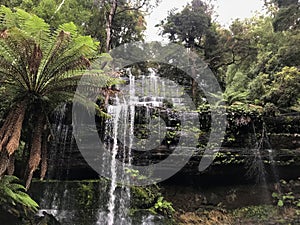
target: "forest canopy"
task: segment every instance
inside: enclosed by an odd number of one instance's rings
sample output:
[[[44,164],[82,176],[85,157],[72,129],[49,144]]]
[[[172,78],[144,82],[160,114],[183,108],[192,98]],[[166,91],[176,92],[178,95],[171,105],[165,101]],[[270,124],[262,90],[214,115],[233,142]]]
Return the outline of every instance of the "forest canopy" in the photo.
[[[198,0],[194,0],[181,11],[171,11],[165,20],[161,22],[160,26],[162,31],[162,35],[167,35],[170,41],[184,45],[200,54],[218,78],[223,88],[224,92],[223,97],[229,105],[236,102],[249,103],[262,106],[272,105],[274,109],[285,112],[299,111],[300,97],[300,18],[299,9],[300,5],[299,1],[266,1],[265,3],[268,8],[268,15],[257,15],[253,17],[242,20],[237,19],[230,25],[229,29],[225,28],[214,22],[212,17],[213,7],[205,2]]]

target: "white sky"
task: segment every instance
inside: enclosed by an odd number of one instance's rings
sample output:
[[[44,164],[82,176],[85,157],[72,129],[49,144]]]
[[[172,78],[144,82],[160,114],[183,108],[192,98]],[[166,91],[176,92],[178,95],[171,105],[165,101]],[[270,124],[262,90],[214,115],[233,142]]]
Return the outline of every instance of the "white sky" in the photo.
[[[255,11],[262,11],[263,7],[263,0],[215,0],[214,4],[215,6],[215,10],[218,15],[217,20],[221,25],[228,27],[231,23],[232,20],[237,18],[241,18],[241,19],[250,17],[254,15]],[[163,39],[159,35],[159,30],[154,26],[162,20],[167,17],[169,11],[174,8],[182,9],[188,2],[191,2],[191,0],[163,0],[158,7],[154,9],[150,16],[146,17],[147,25],[147,29],[145,33],[145,37],[146,41],[160,41]]]

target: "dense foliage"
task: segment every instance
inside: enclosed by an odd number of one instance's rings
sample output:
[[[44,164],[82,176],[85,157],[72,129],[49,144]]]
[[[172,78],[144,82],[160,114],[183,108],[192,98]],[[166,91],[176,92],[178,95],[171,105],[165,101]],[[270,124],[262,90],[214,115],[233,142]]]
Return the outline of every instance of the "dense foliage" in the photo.
[[[212,15],[212,7],[208,4],[199,0],[194,0],[181,11],[177,12],[171,11],[168,17],[161,24],[162,34],[168,34],[170,41],[184,44],[187,48],[191,48],[197,51],[208,64],[219,80],[224,89],[223,98],[230,105],[236,102],[249,103],[268,107],[272,106],[282,112],[299,111],[300,97],[300,84],[299,80],[300,74],[299,68],[300,64],[300,33],[299,24],[300,18],[298,1],[267,1],[266,4],[269,7],[270,15],[257,15],[252,18],[242,20],[235,20],[228,29],[223,28],[213,22]]]
[[[66,1],[54,0],[35,0],[17,1],[5,1],[3,4],[9,7],[17,7],[25,10],[28,12],[33,13],[42,18],[54,28],[58,27],[60,24],[67,23],[72,21],[78,28],[79,32],[84,35],[90,35],[100,41],[100,51],[102,52],[108,50],[113,47],[119,46],[120,44],[127,43],[131,41],[138,41],[143,39],[142,33],[146,29],[145,24],[145,12],[154,6],[149,0],[135,1],[134,2],[121,0],[103,0],[99,1],[89,0],[70,0]],[[109,34],[111,40],[109,44],[109,49],[107,49],[106,42]],[[111,21],[109,21],[109,15],[111,12],[112,16]],[[112,9],[115,1],[116,5],[116,9]],[[110,30],[108,35],[108,25]]]

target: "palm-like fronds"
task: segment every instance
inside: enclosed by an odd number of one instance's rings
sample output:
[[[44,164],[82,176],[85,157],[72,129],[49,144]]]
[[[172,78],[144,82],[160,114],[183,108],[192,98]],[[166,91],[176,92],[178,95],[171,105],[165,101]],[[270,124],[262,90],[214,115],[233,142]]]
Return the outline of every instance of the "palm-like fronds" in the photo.
[[[18,178],[14,176],[3,176],[0,180],[0,204],[2,209],[7,211],[11,213],[15,213],[18,217],[20,212],[15,208],[22,209],[23,213],[27,214],[29,212],[36,212],[38,209],[38,204],[27,194],[24,186],[20,184],[20,182]]]
[[[99,93],[99,86],[107,86],[112,79],[100,72],[91,70],[86,73],[91,64],[91,60],[97,59],[97,51],[98,43],[88,36],[82,36],[78,34],[76,26],[72,23],[63,24],[56,30],[51,30],[48,24],[38,17],[19,9],[14,12],[3,6],[0,9],[0,43],[0,83],[2,88],[5,88],[6,95],[12,103],[11,109],[0,131],[0,152],[2,151],[3,158],[2,161],[9,162],[11,157],[19,146],[20,137],[24,118],[38,118],[34,124],[34,128],[30,153],[26,186],[28,188],[34,171],[38,168],[41,160],[41,156],[42,136],[45,131],[43,128],[47,120],[47,116],[61,103],[71,100],[74,96],[77,85],[83,75],[91,77],[90,81],[86,78],[86,87],[84,83],[83,88],[87,88]],[[0,166],[0,177],[7,168],[8,163],[2,163]],[[45,163],[42,159],[43,163],[42,177],[45,177]],[[40,115],[38,117],[32,116],[26,117],[27,114],[36,114]]]

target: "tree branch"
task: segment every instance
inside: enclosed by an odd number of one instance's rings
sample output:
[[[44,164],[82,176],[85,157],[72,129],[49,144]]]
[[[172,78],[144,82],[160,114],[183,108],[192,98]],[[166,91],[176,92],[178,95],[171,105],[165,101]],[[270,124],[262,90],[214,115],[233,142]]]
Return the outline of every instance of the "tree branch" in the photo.
[[[139,10],[145,6],[148,0],[143,0],[143,1],[140,5],[136,6],[129,7],[125,7],[121,10],[117,12],[116,11],[116,15],[120,14],[126,11],[135,11]]]

